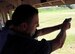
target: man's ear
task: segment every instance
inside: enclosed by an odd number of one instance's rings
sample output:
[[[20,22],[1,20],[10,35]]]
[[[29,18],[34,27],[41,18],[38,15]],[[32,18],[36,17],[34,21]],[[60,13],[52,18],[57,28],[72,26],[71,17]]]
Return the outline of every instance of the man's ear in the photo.
[[[26,30],[28,27],[27,23],[21,23],[20,27],[21,25],[21,29]]]

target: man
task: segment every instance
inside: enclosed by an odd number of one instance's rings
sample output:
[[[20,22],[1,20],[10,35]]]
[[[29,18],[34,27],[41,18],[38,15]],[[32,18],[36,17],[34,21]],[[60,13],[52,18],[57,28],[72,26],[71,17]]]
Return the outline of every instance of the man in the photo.
[[[8,37],[6,43],[2,50],[2,54],[49,54],[54,51],[62,47],[64,43],[66,36],[66,30],[70,28],[70,23],[69,22],[70,20],[69,19],[65,20],[62,24],[52,27],[45,28],[40,30],[36,30],[36,29],[39,25],[38,14],[38,10],[33,7],[29,5],[21,5],[17,7],[12,16],[12,25],[10,29],[13,33],[14,34],[10,34],[9,32]],[[60,32],[55,39],[47,41],[44,39],[40,41],[34,39],[34,37],[38,37],[37,36],[46,34],[52,32],[56,30],[57,30],[60,29]]]

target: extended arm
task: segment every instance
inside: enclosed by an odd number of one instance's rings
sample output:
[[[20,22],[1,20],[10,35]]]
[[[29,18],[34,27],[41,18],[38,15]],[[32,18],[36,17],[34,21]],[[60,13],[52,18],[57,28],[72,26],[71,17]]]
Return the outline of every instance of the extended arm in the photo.
[[[52,51],[56,51],[55,50],[62,47],[65,41],[66,37],[66,30],[70,28],[70,24],[69,21],[70,23],[69,19],[67,22],[66,19],[63,23],[63,25],[60,32],[54,40],[50,41],[48,41],[52,43]]]
[[[37,31],[37,36],[39,36],[47,34],[57,30],[61,29],[62,24],[58,25],[52,27],[49,27],[38,30]]]
[[[50,41],[52,44],[52,51],[56,51],[55,50],[62,47],[65,41],[66,37],[66,30],[61,29],[61,31],[60,32],[54,40]]]
[[[49,27],[38,30],[37,31],[36,37],[39,36],[47,34],[57,30],[61,29],[63,25],[63,23],[52,27]],[[65,19],[64,22],[67,23],[65,22],[70,22],[71,20],[71,18],[67,19]]]

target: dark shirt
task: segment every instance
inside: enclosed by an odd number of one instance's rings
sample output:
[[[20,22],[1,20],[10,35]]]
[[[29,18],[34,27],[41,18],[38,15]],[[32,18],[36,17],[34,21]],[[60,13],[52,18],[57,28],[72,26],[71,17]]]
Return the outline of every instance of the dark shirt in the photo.
[[[0,31],[0,54],[1,54],[2,49],[4,46],[7,40],[7,37],[9,33],[12,34],[13,32],[9,29],[5,27],[1,29],[3,30]]]
[[[16,33],[16,31],[13,35],[9,34],[7,38],[7,40],[5,46],[3,47],[2,54],[50,54],[51,52],[52,47],[51,43],[47,41],[44,39],[41,41],[36,40],[33,38],[31,38],[28,34],[22,35],[24,34]]]

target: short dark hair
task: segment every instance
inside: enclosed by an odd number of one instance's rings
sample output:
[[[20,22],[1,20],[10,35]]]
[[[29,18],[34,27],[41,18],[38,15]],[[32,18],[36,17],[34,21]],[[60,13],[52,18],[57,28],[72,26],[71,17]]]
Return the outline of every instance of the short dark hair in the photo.
[[[17,26],[18,25],[22,23],[23,22],[27,22],[28,23],[32,20],[33,16],[33,15],[38,14],[38,10],[30,5],[26,4],[21,4],[23,5],[18,6],[15,10],[12,16],[12,20],[13,24]]]

